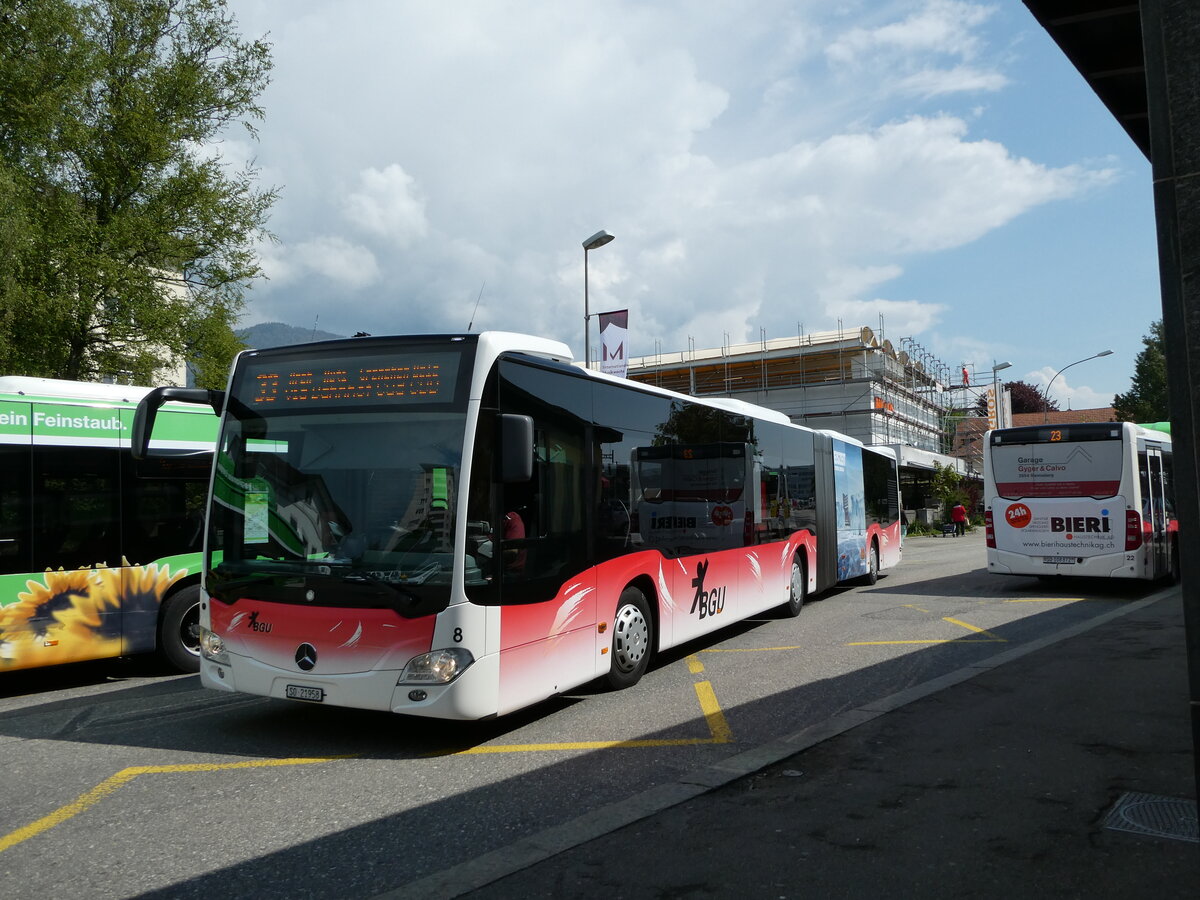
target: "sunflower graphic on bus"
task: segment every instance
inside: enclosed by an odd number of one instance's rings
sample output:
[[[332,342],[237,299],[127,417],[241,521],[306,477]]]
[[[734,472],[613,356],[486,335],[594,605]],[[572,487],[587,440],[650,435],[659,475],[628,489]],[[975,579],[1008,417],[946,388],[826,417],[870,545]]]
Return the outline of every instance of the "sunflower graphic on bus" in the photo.
[[[170,588],[189,573],[186,568],[171,569],[168,565],[133,566],[123,560],[123,567],[110,567],[102,564],[73,570],[46,571],[39,580],[27,579],[24,590],[16,594],[15,602],[0,607],[0,671],[120,656],[134,651],[122,625],[122,617],[157,616],[160,604]]]

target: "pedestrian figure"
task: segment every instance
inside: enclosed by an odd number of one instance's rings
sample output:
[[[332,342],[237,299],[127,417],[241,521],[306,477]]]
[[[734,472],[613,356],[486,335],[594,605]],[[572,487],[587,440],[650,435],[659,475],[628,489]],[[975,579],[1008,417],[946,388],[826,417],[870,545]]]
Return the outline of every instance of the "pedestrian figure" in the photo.
[[[967,516],[967,512],[964,506],[960,503],[956,503],[951,512],[951,517],[955,527],[955,532],[956,536],[960,536],[965,535]]]

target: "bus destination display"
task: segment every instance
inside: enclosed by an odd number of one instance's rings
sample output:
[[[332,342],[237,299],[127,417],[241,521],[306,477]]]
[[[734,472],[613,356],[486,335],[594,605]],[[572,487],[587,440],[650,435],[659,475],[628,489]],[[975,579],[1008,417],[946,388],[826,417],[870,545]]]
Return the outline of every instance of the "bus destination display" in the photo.
[[[242,388],[249,406],[263,408],[305,405],[335,406],[377,403],[437,403],[452,400],[460,361],[458,353],[402,353],[376,356],[300,362],[263,360],[248,371]]]

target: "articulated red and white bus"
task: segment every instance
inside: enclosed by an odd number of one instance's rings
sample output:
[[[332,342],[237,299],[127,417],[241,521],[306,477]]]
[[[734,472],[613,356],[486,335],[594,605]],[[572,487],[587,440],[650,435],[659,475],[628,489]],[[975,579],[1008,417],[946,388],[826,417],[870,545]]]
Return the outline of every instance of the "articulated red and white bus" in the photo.
[[[1171,435],[1129,423],[1111,422],[1016,427],[989,431],[985,438],[984,485],[988,570],[998,574],[1048,576],[1062,575],[1153,580],[1173,576],[1178,570],[1177,527],[1173,504]]]
[[[495,332],[445,336],[367,337],[248,352],[237,358],[226,393],[163,388],[141,404],[135,442],[145,448],[158,402],[174,398],[209,404],[223,411],[209,505],[201,625],[202,683],[214,689],[452,719],[474,719],[504,714],[599,678],[618,689],[637,682],[655,653],[777,606],[797,615],[807,596],[849,579],[872,581],[901,558],[896,457],[844,437],[792,425],[784,414],[734,401],[705,401],[572,366],[567,346],[540,338]]]

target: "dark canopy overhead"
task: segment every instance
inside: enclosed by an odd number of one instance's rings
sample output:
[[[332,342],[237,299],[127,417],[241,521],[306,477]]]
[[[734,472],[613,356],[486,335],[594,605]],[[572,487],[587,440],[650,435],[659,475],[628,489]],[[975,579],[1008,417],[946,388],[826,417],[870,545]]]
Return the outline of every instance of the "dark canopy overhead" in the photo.
[[[1139,3],[1127,0],[1024,0],[1025,4],[1144,154],[1150,158],[1150,142],[1145,73]]]

